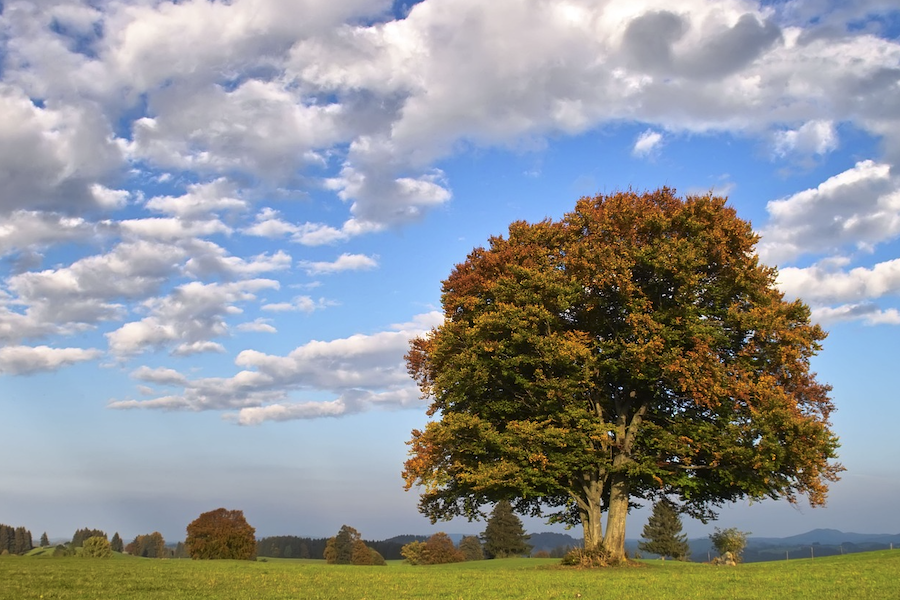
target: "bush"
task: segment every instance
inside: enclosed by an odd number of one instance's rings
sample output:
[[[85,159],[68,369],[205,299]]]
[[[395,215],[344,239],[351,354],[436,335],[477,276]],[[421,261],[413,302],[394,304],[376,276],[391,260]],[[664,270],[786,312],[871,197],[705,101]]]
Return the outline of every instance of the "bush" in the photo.
[[[606,550],[601,547],[590,550],[582,548],[576,548],[569,551],[562,559],[562,564],[566,566],[572,566],[584,568],[604,567],[610,565],[609,555]]]
[[[105,537],[93,536],[84,540],[82,552],[81,556],[84,558],[112,558],[112,552],[110,543]]]
[[[256,548],[255,529],[248,524],[242,511],[220,508],[201,515],[188,525],[185,545],[192,559],[221,559],[256,560]]]
[[[742,532],[735,528],[729,528],[721,531],[717,526],[714,532],[709,538],[716,549],[720,556],[724,557],[728,553],[730,553],[734,562],[739,563],[742,559],[742,555],[747,543],[747,538],[750,532]]]

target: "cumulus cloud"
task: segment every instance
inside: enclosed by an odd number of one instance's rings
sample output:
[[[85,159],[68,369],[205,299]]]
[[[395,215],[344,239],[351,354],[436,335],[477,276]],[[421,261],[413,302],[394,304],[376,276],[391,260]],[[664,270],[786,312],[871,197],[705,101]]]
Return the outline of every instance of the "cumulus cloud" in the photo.
[[[323,298],[315,300],[309,296],[295,296],[290,302],[271,303],[263,304],[260,308],[265,311],[276,312],[302,312],[308,314],[327,307],[330,303]]]
[[[253,424],[268,420],[282,420],[347,415],[377,407],[398,407],[416,405],[419,394],[407,375],[404,357],[412,338],[423,334],[441,319],[440,313],[432,312],[417,317],[408,323],[393,325],[390,330],[368,335],[359,334],[329,341],[313,341],[298,347],[285,356],[273,355],[254,350],[245,350],[236,356],[235,365],[243,369],[229,378],[208,378],[183,381],[183,392],[145,400],[119,400],[110,402],[110,408],[128,409],[136,408],[176,410],[219,410],[240,409],[232,418],[241,424]],[[134,376],[147,380],[155,378],[167,384],[175,382],[175,375],[140,369]],[[330,393],[337,396],[332,400],[298,402],[289,400],[293,393],[322,395]]]
[[[658,152],[663,142],[663,136],[658,132],[649,129],[641,133],[636,140],[632,149],[632,154],[637,157],[646,157],[654,154]]]
[[[789,267],[780,269],[777,282],[779,287],[789,298],[801,298],[805,301],[816,303],[842,303],[876,299],[888,295],[900,294],[900,258],[876,264],[873,268],[857,267],[848,271],[838,270],[819,264],[804,268]]]
[[[812,155],[823,155],[836,149],[838,145],[838,136],[833,123],[825,120],[813,120],[805,123],[797,129],[780,131],[775,133],[775,153],[780,156],[784,156],[793,153]]]
[[[264,289],[277,289],[279,285],[277,281],[266,279],[252,279],[235,282],[203,284],[199,282],[193,282],[179,286],[170,295],[145,301],[142,306],[151,314],[140,320],[127,323],[116,330],[106,334],[111,352],[120,357],[135,355],[154,348],[174,346],[173,354],[186,355],[204,352],[221,352],[224,348],[212,339],[228,334],[228,327],[225,317],[242,313],[237,304],[255,299],[254,293]]]
[[[247,209],[247,202],[237,197],[236,187],[225,178],[219,178],[211,182],[202,184],[191,184],[184,195],[176,197],[170,196],[156,196],[147,201],[146,206],[150,210],[187,219],[207,218],[213,214],[232,211],[241,211]]]
[[[0,373],[11,375],[25,375],[45,371],[53,371],[62,367],[99,358],[102,354],[101,350],[94,349],[72,348],[53,348],[45,346],[32,347],[28,346],[5,346],[0,349]]]
[[[890,165],[867,160],[859,162],[852,168],[830,178],[816,187],[799,192],[789,197],[769,202],[767,208],[771,219],[761,231],[762,239],[758,249],[764,262],[778,264],[789,262],[804,254],[833,253],[848,245],[863,248],[897,237],[900,233],[900,184],[892,174]]]
[[[302,261],[298,264],[306,269],[307,273],[311,275],[339,273],[337,272],[349,271],[368,270],[376,268],[378,264],[376,259],[365,255],[344,253],[334,261],[330,262],[316,262]]]

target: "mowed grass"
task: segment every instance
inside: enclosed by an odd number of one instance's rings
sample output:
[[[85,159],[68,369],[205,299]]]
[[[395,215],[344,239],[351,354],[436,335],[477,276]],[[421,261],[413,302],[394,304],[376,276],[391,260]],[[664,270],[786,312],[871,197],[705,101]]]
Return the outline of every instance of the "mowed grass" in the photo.
[[[331,566],[319,561],[272,560],[265,562],[164,560],[141,559],[97,560],[67,558],[3,557],[0,561],[0,598],[62,600],[112,598],[119,600],[158,598],[169,600],[221,599],[226,600],[308,599],[373,600],[419,599],[475,600],[480,599],[529,599],[614,598],[618,600],[758,599],[779,600],[849,598],[897,598],[900,551],[885,551],[832,557],[719,567],[701,564],[649,561],[633,566],[611,569],[577,570],[558,567],[557,560],[525,559],[497,560],[424,567],[393,563],[386,567]]]

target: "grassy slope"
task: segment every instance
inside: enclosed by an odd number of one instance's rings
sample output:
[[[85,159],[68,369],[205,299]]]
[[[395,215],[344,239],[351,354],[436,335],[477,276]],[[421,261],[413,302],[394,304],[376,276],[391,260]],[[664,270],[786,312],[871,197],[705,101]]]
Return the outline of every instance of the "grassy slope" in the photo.
[[[637,567],[583,571],[556,568],[556,560],[511,559],[426,567],[392,564],[386,568],[333,566],[303,561],[252,562],[128,559],[120,560],[88,560],[77,558],[34,560],[24,557],[6,557],[0,561],[0,599],[82,599],[108,597],[123,600],[161,598],[169,600],[232,599],[339,599],[344,600],[445,599],[449,600],[490,599],[528,599],[615,598],[619,600],[759,599],[779,600],[849,598],[887,598],[896,593],[895,573],[900,572],[900,551],[885,551],[819,559],[749,564],[733,568],[652,560]]]

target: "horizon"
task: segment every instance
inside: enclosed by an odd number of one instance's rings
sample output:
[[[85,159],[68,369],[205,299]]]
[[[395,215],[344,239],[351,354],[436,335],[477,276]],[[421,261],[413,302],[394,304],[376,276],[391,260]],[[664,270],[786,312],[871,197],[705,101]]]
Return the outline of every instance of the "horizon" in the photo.
[[[812,365],[821,381],[832,385],[842,478],[831,486],[826,508],[773,500],[727,505],[710,525],[684,518],[689,537],[731,526],[765,538],[786,530],[899,531],[900,468],[895,447],[900,347],[900,103],[900,9],[876,2],[689,0],[676,8],[664,0],[624,2],[481,0],[311,0],[286,6],[276,0],[152,2],[125,0],[94,5],[77,0],[34,3],[0,2],[0,325],[1,523],[60,538],[86,526],[131,537],[156,531],[173,540],[201,513],[221,507],[242,510],[259,535],[333,536],[344,523],[375,540],[390,532],[481,532],[485,525],[459,519],[432,525],[417,510],[418,493],[403,491],[401,474],[411,430],[425,426],[427,406],[403,364],[408,342],[441,322],[441,281],[473,250],[517,220],[561,219],[581,196],[672,186],[680,194],[720,194],[758,232],[760,260],[779,269],[777,284],[787,298],[802,298],[829,334]],[[638,537],[650,511],[646,506],[628,516],[627,537]],[[566,531],[523,517],[527,530]]]

